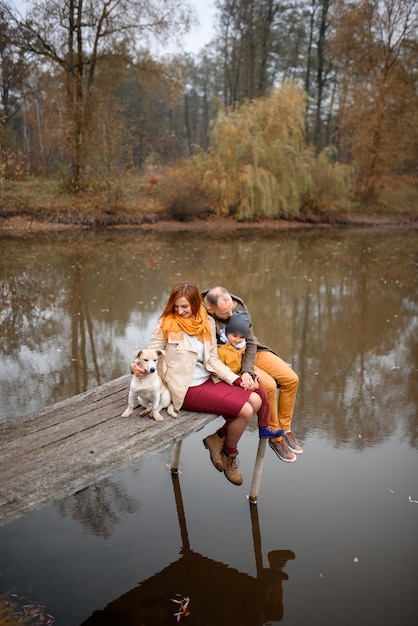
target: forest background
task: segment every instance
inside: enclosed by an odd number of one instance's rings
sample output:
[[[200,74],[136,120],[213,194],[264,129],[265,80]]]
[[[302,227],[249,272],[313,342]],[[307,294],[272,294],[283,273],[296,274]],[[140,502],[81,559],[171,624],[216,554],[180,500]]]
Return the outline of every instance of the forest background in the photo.
[[[196,25],[196,15],[186,0],[27,0],[24,13],[14,2],[0,0],[0,219],[22,216],[51,223],[94,225],[142,224],[162,220],[186,221],[213,216],[226,216],[243,223],[265,219],[307,222],[331,222],[349,220],[351,215],[390,215],[416,221],[418,213],[418,3],[414,0],[215,0],[214,38],[196,54],[182,52],[183,36]]]

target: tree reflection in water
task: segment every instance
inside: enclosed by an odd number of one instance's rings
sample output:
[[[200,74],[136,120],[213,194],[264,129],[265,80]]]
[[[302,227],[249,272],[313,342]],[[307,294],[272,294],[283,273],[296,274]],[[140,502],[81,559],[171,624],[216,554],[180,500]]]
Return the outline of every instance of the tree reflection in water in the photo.
[[[13,354],[19,349],[22,343],[35,350],[37,345],[37,334],[42,329],[45,334],[52,331],[51,322],[37,306],[36,298],[33,291],[35,281],[33,281],[30,270],[16,276],[5,275],[0,281],[0,311],[1,351],[4,356]]]
[[[110,478],[105,478],[97,484],[92,485],[62,500],[56,507],[62,517],[70,517],[75,521],[79,522],[86,531],[104,539],[109,538],[125,514],[131,514],[140,510],[140,504],[135,498],[128,496],[122,484]]]

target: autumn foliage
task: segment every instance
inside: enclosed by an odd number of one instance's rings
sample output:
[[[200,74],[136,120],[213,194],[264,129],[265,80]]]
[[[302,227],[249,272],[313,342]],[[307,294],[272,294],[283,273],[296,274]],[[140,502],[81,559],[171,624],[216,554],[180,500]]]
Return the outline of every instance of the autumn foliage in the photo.
[[[350,169],[336,162],[330,149],[326,150],[317,157],[311,147],[306,144],[304,118],[306,96],[301,88],[291,82],[283,84],[268,97],[255,100],[220,114],[214,126],[210,151],[195,158],[196,166],[200,169],[207,194],[212,198],[215,211],[220,214],[233,215],[239,220],[251,220],[263,218],[298,218],[309,213],[323,214],[332,213],[341,208],[350,187]]]
[[[154,54],[162,36],[180,39],[193,21],[189,4],[166,0],[161,18],[161,1],[97,0],[89,3],[55,0],[32,2],[23,16],[6,0],[0,0],[0,206],[5,207],[11,182],[34,178],[58,182],[76,197],[96,190],[109,199],[111,213],[119,212],[121,204],[135,205],[137,197],[125,199],[131,186],[145,190],[145,201],[176,220],[213,211],[242,220],[269,218],[316,219],[346,211],[354,201],[364,211],[389,208],[401,210],[406,197],[408,206],[417,205],[418,103],[418,3],[414,0],[321,0],[284,3],[279,0],[217,2],[216,39],[194,58],[176,51],[165,56]],[[164,167],[156,182],[143,181],[150,162]]]

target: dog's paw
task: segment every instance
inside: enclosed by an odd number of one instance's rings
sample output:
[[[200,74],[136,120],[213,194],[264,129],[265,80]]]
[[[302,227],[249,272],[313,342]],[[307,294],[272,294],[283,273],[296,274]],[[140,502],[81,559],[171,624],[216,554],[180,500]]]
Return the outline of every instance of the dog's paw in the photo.
[[[153,412],[152,417],[153,417],[155,421],[162,421],[164,420],[163,416],[159,413],[157,412]]]
[[[170,407],[168,407],[167,410],[168,415],[169,415],[174,418],[177,418],[178,415],[172,406]]]
[[[122,414],[121,417],[123,418],[127,418],[131,416],[133,412],[131,409],[127,408]]]

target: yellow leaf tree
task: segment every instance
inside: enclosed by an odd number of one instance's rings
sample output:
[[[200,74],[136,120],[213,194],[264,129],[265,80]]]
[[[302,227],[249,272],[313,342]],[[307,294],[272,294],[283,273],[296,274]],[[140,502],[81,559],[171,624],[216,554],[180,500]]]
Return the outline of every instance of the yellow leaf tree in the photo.
[[[339,82],[340,102],[338,117],[338,140],[341,151],[346,154],[346,158],[353,161],[357,170],[357,184],[362,200],[369,205],[374,205],[378,198],[380,188],[397,180],[413,180],[418,146],[418,75],[416,71],[416,61],[418,57],[418,6],[415,0],[361,0],[357,2],[340,2],[335,15],[334,24],[335,34],[331,43],[331,48]]]

